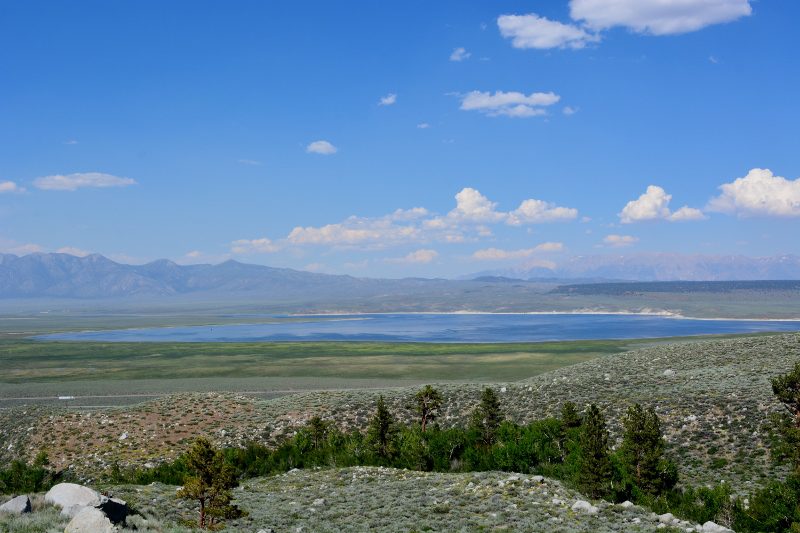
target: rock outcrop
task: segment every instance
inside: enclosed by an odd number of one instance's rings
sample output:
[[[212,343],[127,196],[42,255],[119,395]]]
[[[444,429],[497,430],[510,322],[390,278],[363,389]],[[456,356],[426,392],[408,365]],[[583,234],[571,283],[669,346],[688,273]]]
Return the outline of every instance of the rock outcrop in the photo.
[[[100,509],[93,507],[82,507],[74,516],[65,529],[65,533],[115,533],[117,529],[108,518]]]
[[[29,497],[26,495],[22,495],[14,498],[0,506],[0,512],[12,514],[22,514],[31,512],[31,503]]]

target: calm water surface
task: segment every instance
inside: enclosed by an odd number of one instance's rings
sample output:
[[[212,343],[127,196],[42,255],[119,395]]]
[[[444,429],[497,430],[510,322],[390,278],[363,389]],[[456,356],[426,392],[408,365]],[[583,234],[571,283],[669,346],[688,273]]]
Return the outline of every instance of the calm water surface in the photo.
[[[254,324],[135,329],[60,333],[40,336],[39,339],[54,340],[121,342],[243,342],[266,341],[383,341],[408,342],[507,342],[642,338],[777,331],[800,331],[800,321],[740,320],[704,320],[635,315],[559,314],[536,315],[488,314],[366,314],[368,315],[310,316],[289,322]]]

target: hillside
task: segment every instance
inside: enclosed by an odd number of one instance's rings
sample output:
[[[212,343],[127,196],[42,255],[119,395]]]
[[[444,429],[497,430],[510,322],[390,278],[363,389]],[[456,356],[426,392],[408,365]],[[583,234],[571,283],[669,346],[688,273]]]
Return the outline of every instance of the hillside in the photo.
[[[679,461],[682,478],[692,484],[716,483],[721,478],[746,491],[770,478],[780,477],[785,473],[770,462],[766,424],[769,414],[780,409],[771,392],[769,378],[788,370],[800,357],[800,335],[792,334],[661,345],[595,359],[517,382],[493,385],[500,394],[506,416],[520,423],[556,414],[564,401],[571,400],[580,405],[595,401],[605,410],[613,436],[619,436],[620,414],[635,401],[654,406],[662,419],[670,454]],[[415,418],[408,405],[415,388],[398,389],[301,393],[272,400],[260,400],[228,394],[192,394],[169,396],[128,408],[74,412],[43,408],[15,408],[0,412],[0,459],[32,455],[46,448],[54,465],[90,477],[117,461],[123,464],[143,464],[176,456],[199,430],[223,445],[241,445],[250,441],[277,443],[316,414],[344,428],[365,428],[378,394],[384,394],[393,412],[403,421]],[[442,425],[463,425],[478,399],[482,384],[439,385],[445,400]]]

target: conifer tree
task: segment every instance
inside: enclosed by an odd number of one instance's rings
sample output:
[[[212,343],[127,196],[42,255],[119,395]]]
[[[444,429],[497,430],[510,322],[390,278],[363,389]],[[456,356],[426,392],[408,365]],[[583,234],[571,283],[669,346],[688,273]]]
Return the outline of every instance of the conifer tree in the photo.
[[[629,408],[622,421],[624,429],[623,440],[620,451],[621,457],[626,470],[637,487],[647,493],[653,495],[673,486],[677,480],[674,467],[663,458],[664,446],[664,441],[658,416],[652,407],[645,410],[639,403]]]
[[[225,463],[223,453],[218,450],[206,439],[201,437],[197,439],[186,455],[188,467],[193,474],[185,479],[184,486],[178,491],[177,496],[182,499],[197,501],[200,507],[198,524],[200,528],[211,528],[222,519],[235,517],[241,514],[239,510],[231,504],[232,496],[231,489],[238,485],[235,475],[231,466]]]
[[[318,416],[314,416],[309,420],[308,427],[307,425],[312,447],[316,450],[319,450],[323,445],[329,431],[329,424],[323,420]]]
[[[574,403],[570,401],[568,401],[563,404],[561,411],[561,422],[565,428],[573,428],[581,426],[581,418]]]
[[[773,392],[777,398],[786,408],[793,417],[795,427],[800,428],[800,362],[797,362],[792,371],[787,374],[775,377],[772,381],[772,388]]]
[[[608,445],[608,434],[604,416],[595,404],[591,404],[588,408],[583,421],[580,442],[581,451],[578,481],[581,491],[593,498],[599,498],[606,494],[610,485],[612,471]]]
[[[504,418],[500,406],[500,401],[493,389],[487,387],[483,390],[480,403],[472,413],[471,427],[479,432],[482,443],[486,446],[490,446],[495,443],[497,431]]]
[[[425,432],[427,424],[435,419],[442,404],[442,398],[439,392],[430,385],[426,385],[423,389],[416,393],[415,398],[417,404],[416,409],[421,419],[421,431]]]
[[[367,435],[367,441],[378,456],[384,459],[392,457],[395,453],[395,447],[394,438],[396,431],[394,420],[392,416],[385,405],[384,397],[381,395],[378,400],[375,413],[369,425]]]

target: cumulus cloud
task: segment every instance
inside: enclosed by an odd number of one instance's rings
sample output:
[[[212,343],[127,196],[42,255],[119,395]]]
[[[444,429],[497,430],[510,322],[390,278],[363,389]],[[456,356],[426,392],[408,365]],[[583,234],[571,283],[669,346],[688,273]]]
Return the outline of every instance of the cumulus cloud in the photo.
[[[25,189],[16,183],[12,181],[0,181],[0,194],[9,193],[20,193],[25,192]]]
[[[236,240],[231,243],[231,252],[240,255],[262,253],[273,253],[278,251],[282,248],[277,244],[267,238],[260,238],[256,239],[242,239]]]
[[[749,0],[569,0],[571,22],[567,23],[551,20],[533,13],[522,15],[502,15],[496,20],[502,36],[511,40],[512,47],[526,49],[550,49],[555,48],[580,49],[601,40],[603,31],[616,27],[623,27],[640,34],[657,35],[668,35],[685,33],[698,30],[710,25],[729,22],[751,14],[752,10]]]
[[[506,250],[492,247],[475,251],[472,256],[475,260],[496,261],[523,259],[528,258],[538,253],[555,252],[563,250],[563,243],[557,242],[547,242],[538,245],[532,248],[512,250]]]
[[[665,35],[685,33],[698,30],[710,25],[729,22],[751,14],[752,9],[748,0],[570,0],[570,17],[593,30],[602,30],[614,27],[625,27],[635,32],[653,35]]]
[[[578,214],[578,210],[573,208],[561,207],[551,203],[535,199],[527,199],[521,203],[519,207],[515,210],[510,212],[507,217],[507,223],[510,225],[518,225],[538,223],[571,220],[577,218]]]
[[[560,96],[552,92],[535,92],[527,95],[519,92],[509,92],[497,91],[493,94],[489,92],[472,91],[462,96],[460,109],[466,111],[477,111],[493,117],[498,116],[504,116],[522,118],[545,115],[547,106],[551,106],[560,100]]]
[[[61,253],[75,256],[80,257],[84,257],[90,255],[91,252],[86,251],[76,247],[69,246],[65,246],[60,248],[56,250],[57,253]]]
[[[65,175],[53,175],[41,177],[34,180],[34,184],[38,189],[47,190],[74,191],[80,188],[98,188],[125,187],[136,184],[136,181],[130,178],[122,177],[118,177],[110,174],[95,172],[87,173],[76,173]]]
[[[631,246],[640,240],[636,237],[626,235],[611,234],[604,237],[603,242],[607,245],[613,247],[622,247]]]
[[[432,249],[420,249],[409,253],[405,257],[388,259],[386,261],[392,263],[413,264],[426,264],[431,262],[439,256],[438,252]]]
[[[456,47],[453,51],[449,57],[450,61],[459,62],[463,61],[471,57],[471,53],[467,52],[465,48],[461,47]]]
[[[456,207],[450,212],[448,216],[454,219],[466,220],[474,222],[496,222],[501,220],[505,217],[504,213],[496,211],[497,204],[491,201],[477,190],[473,188],[468,187],[463,189],[455,195],[456,203]]]
[[[502,15],[496,20],[502,36],[511,40],[513,47],[523,49],[533,48],[535,49],[566,48],[578,49],[583,48],[589,43],[599,41],[599,36],[588,32],[580,27],[572,24],[566,24],[548,19],[533,13],[525,15]]]
[[[768,169],[753,168],[749,171],[747,175],[720,186],[721,194],[711,199],[707,206],[707,210],[737,215],[741,217],[756,216],[794,217],[800,216],[800,179],[791,180],[775,175]]]
[[[306,148],[306,153],[311,153],[323,155],[330,155],[335,154],[338,150],[333,144],[326,140],[319,140],[310,143]]]
[[[562,110],[563,114],[570,116],[576,114],[579,110],[579,108],[570,106],[565,106]]]
[[[387,106],[394,105],[397,101],[397,95],[393,93],[390,93],[385,96],[380,98],[379,103],[378,105],[383,106]]]
[[[381,217],[368,217],[350,216],[345,221],[318,226],[298,226],[292,229],[285,238],[276,242],[265,239],[235,241],[231,246],[234,253],[270,252],[290,246],[324,246],[373,250],[402,245],[433,242],[460,243],[492,237],[491,224],[520,225],[574,219],[577,215],[577,210],[558,206],[538,200],[530,199],[523,201],[519,208],[511,212],[498,211],[497,204],[475,189],[467,187],[455,194],[456,207],[444,215],[437,215],[422,207],[399,209]]]
[[[375,247],[383,247],[387,245],[415,241],[420,231],[415,225],[397,225],[391,217],[372,218],[357,217],[353,216],[340,223],[330,224],[320,227],[296,227],[289,233],[287,240],[291,243],[297,245],[333,245],[338,246],[371,245]]]
[[[421,122],[423,123],[418,123],[416,127],[419,129],[426,129],[430,128],[430,124],[426,122]]]
[[[672,213],[669,206],[672,196],[661,187],[650,184],[645,192],[638,199],[629,201],[618,215],[622,223],[627,224],[644,221],[656,220],[679,221],[701,220],[707,217],[698,209],[684,206]]]

